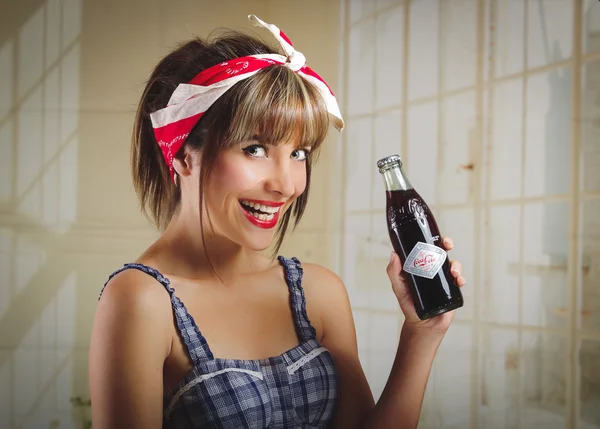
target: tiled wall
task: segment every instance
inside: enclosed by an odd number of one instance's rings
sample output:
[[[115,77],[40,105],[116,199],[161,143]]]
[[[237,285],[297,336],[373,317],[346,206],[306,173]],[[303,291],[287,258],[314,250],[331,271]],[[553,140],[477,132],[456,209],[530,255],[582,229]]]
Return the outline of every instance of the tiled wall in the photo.
[[[345,59],[343,74],[348,131],[343,139],[344,173],[339,185],[343,198],[338,267],[348,285],[356,316],[362,360],[377,397],[382,391],[395,352],[400,319],[384,270],[391,250],[384,217],[384,185],[375,167],[377,159],[395,152],[402,156],[411,182],[431,206],[443,233],[454,237],[457,247],[450,255],[463,263],[466,279],[465,307],[457,311],[456,320],[441,347],[427,390],[420,428],[600,428],[600,221],[600,4],[595,0],[455,0],[372,1],[345,0]]]
[[[2,220],[0,232],[0,427],[13,428],[27,422],[27,427],[51,427],[53,418],[71,413],[70,394],[75,377],[75,369],[84,365],[81,354],[76,346],[79,331],[77,320],[81,310],[76,306],[78,285],[83,280],[53,249],[67,250],[69,246],[64,233],[75,226],[77,218],[78,192],[79,120],[81,36],[81,2],[77,0],[64,1],[50,0],[41,5],[28,5],[8,16],[3,12],[9,8],[3,6],[0,46],[0,206]]]

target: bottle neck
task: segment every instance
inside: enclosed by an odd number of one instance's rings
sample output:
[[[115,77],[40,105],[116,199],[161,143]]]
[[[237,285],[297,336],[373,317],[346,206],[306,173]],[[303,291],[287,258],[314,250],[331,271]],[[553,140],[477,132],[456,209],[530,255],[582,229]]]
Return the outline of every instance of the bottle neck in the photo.
[[[388,191],[396,191],[409,190],[414,188],[404,173],[400,165],[394,165],[381,173],[384,179],[387,192]]]

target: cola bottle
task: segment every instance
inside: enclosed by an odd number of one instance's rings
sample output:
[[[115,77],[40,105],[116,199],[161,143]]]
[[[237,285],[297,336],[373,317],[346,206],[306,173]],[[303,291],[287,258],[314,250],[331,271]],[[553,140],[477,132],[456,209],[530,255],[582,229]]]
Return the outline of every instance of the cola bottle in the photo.
[[[463,306],[463,296],[451,273],[448,255],[442,245],[442,239],[435,219],[426,203],[410,183],[403,171],[401,158],[397,154],[378,160],[377,166],[385,182],[387,198],[386,207],[388,231],[394,250],[399,256],[403,267],[402,274],[408,286],[419,318],[424,320]]]

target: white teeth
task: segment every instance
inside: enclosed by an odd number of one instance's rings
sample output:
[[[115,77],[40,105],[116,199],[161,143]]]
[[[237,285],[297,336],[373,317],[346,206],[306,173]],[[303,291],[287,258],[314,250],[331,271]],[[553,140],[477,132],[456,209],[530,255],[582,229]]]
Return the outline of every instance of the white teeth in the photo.
[[[279,209],[278,207],[273,207],[262,205],[260,206],[260,210],[266,213],[276,213],[280,210]]]
[[[247,200],[241,200],[241,203],[244,205],[268,214],[274,214],[278,212],[279,211],[279,207],[273,207],[264,205]]]
[[[265,214],[251,213],[254,217],[262,221],[269,221],[273,219],[274,218],[274,214]]]

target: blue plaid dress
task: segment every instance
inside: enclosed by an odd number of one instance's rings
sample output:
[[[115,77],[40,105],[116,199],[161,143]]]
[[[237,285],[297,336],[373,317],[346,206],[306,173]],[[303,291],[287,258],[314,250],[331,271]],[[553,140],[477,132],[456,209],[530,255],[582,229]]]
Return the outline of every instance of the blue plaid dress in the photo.
[[[297,258],[287,259],[279,255],[278,259],[285,271],[285,276],[290,292],[290,299],[300,344],[278,356],[259,360],[244,360],[215,358],[195,322],[183,303],[176,297],[168,279],[155,269],[141,264],[130,263],[112,274],[109,279],[125,269],[138,269],[154,277],[169,292],[178,327],[194,365],[192,371],[174,388],[164,394],[163,428],[184,429],[219,428],[230,429],[253,428],[327,428],[331,421],[337,397],[337,375],[332,355],[316,340],[316,333],[307,316],[304,292],[301,284],[303,271]]]

